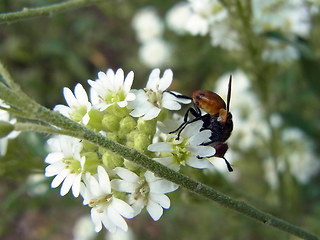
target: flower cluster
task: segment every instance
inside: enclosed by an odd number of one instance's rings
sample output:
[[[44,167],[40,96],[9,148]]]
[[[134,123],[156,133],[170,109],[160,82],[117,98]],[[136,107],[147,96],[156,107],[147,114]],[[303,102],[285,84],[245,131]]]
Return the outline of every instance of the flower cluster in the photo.
[[[308,37],[311,29],[311,13],[309,6],[319,7],[312,1],[298,0],[292,1],[284,0],[278,1],[274,0],[270,1],[251,0],[243,4],[241,12],[245,8],[247,13],[245,21],[250,22],[249,26],[254,35],[266,36],[270,33],[278,33],[281,37],[277,37],[271,34],[267,39],[261,58],[266,61],[273,62],[282,62],[286,60],[298,59],[299,53],[292,43],[297,36],[304,38]],[[239,15],[231,13],[236,9],[236,6],[227,4],[217,0],[188,0],[177,4],[169,10],[166,17],[169,28],[179,34],[206,35],[210,36],[212,46],[219,47],[229,50],[238,50],[242,49],[241,38],[242,31],[231,17],[235,16],[239,19]],[[252,11],[247,11],[248,7]]]
[[[126,76],[121,68],[116,71],[109,69],[105,72],[99,72],[97,80],[87,80],[90,87],[90,99],[81,84],[75,85],[74,94],[69,88],[64,88],[63,92],[68,106],[57,105],[54,109],[69,118],[119,143],[135,149],[172,169],[179,171],[181,167],[187,165],[200,169],[213,167],[211,158],[215,153],[215,149],[210,146],[203,146],[202,143],[208,142],[211,134],[209,130],[202,131],[202,121],[197,121],[186,126],[177,141],[177,136],[168,133],[176,128],[182,118],[172,114],[169,110],[179,110],[182,104],[189,104],[191,99],[178,98],[176,92],[172,93],[167,91],[173,80],[173,72],[169,69],[165,70],[162,76],[159,69],[152,70],[145,89],[131,89],[135,73],[129,72]],[[94,145],[89,142],[65,136],[57,136],[48,140],[50,151],[45,160],[48,165],[45,170],[45,176],[54,178],[50,187],[55,188],[61,185],[60,195],[64,196],[71,190],[74,197],[82,196],[84,205],[88,205],[91,209],[91,218],[97,232],[101,230],[103,226],[111,232],[115,232],[118,228],[125,231],[129,228],[124,218],[133,218],[145,208],[153,220],[157,220],[163,215],[163,209],[170,208],[170,200],[165,194],[176,190],[179,186],[166,180],[160,178],[131,162],[107,150]]]

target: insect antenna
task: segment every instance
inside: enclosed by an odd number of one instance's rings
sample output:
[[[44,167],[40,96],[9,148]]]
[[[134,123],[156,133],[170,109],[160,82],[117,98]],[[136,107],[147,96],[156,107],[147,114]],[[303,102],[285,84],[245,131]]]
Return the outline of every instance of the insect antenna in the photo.
[[[228,87],[227,100],[227,107],[226,111],[227,109],[227,114],[229,113],[229,109],[231,96],[231,89],[232,79],[232,75],[230,75]]]
[[[230,163],[229,163],[225,157],[222,158],[224,159],[227,166],[229,172],[232,172],[233,170],[233,168],[232,168]]]

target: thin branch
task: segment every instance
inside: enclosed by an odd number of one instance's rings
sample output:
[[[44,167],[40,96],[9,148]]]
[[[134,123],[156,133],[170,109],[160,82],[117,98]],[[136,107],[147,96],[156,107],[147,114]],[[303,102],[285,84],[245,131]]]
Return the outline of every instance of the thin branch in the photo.
[[[103,2],[106,0],[68,0],[70,1],[62,2],[42,7],[28,8],[24,8],[20,11],[13,12],[3,13],[0,14],[0,24],[6,23],[10,23],[41,16],[48,16],[66,11],[71,10],[85,6],[90,5],[101,2]]]

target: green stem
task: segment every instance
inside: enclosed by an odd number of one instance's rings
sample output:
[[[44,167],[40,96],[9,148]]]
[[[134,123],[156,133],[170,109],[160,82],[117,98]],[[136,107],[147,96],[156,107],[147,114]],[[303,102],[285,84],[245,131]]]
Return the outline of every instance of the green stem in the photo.
[[[42,16],[48,16],[65,11],[74,9],[82,7],[87,5],[91,5],[97,3],[105,1],[106,0],[70,0],[68,1],[54,4],[42,7],[28,8],[24,8],[20,11],[5,13],[1,13],[0,16],[0,24],[6,23],[10,23],[20,21],[31,18]]]

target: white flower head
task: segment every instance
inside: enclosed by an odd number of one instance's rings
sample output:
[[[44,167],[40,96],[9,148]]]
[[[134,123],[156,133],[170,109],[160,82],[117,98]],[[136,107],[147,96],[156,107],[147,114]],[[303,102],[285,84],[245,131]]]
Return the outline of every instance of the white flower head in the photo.
[[[93,107],[100,109],[102,111],[106,109],[113,104],[117,103],[119,107],[123,108],[127,106],[128,102],[135,99],[135,95],[133,93],[129,93],[133,82],[134,74],[131,70],[128,74],[124,79],[124,71],[120,68],[114,73],[112,69],[108,69],[105,74],[104,72],[98,72],[98,79],[94,81],[89,79],[88,82],[92,88],[91,95],[95,96],[97,104]]]
[[[91,208],[91,218],[95,226],[95,231],[98,232],[102,229],[102,223],[107,230],[111,232],[115,232],[118,228],[124,231],[128,230],[127,222],[122,217],[128,218],[132,218],[134,215],[134,211],[132,207],[122,200],[115,197],[113,195],[111,192],[111,186],[108,174],[102,166],[98,166],[97,171],[97,175],[93,176],[89,174],[86,175],[84,179],[85,184],[86,185],[82,184],[81,194],[84,199],[83,204],[86,205],[88,204]]]
[[[192,11],[192,13],[190,17],[186,23],[186,30],[190,32],[193,35],[204,35],[208,34],[211,27],[214,27],[214,24],[223,20],[227,18],[228,14],[226,9],[223,6],[218,0],[189,0],[190,7]]]
[[[79,82],[75,87],[74,91],[74,95],[72,92],[69,88],[65,87],[63,90],[64,97],[68,105],[69,106],[61,105],[56,105],[54,108],[55,111],[58,111],[65,116],[77,122],[80,122],[86,125],[89,121],[89,117],[88,113],[91,109],[91,104],[88,99],[87,93],[83,87]]]
[[[55,176],[51,184],[51,188],[57,188],[62,182],[62,186],[60,191],[60,195],[63,196],[67,194],[72,187],[72,192],[74,197],[78,197],[80,189],[80,185],[82,174],[82,168],[85,161],[85,157],[80,157],[80,152],[82,148],[82,145],[79,139],[74,138],[66,136],[60,136],[49,139],[47,142],[50,149],[51,153],[49,153],[45,159],[46,163],[51,164],[45,168],[45,176],[50,177]]]
[[[162,108],[173,110],[179,110],[182,106],[178,103],[190,103],[191,100],[178,98],[171,94],[164,91],[171,85],[173,78],[173,73],[171,69],[166,69],[162,77],[160,79],[160,69],[156,68],[151,73],[145,89],[133,91],[136,95],[136,99],[128,104],[128,108],[134,110],[129,114],[134,117],[142,117],[143,120],[150,120],[156,118],[159,114]]]
[[[215,155],[216,151],[213,147],[209,146],[203,146],[202,143],[210,141],[209,138],[211,135],[211,131],[207,130],[199,131],[202,127],[202,121],[197,121],[187,125],[181,133],[179,141],[177,140],[175,135],[169,137],[169,141],[165,142],[154,143],[148,146],[148,150],[154,152],[162,152],[169,153],[168,157],[155,158],[155,160],[177,171],[179,170],[181,165],[188,165],[192,167],[201,169],[206,168],[212,167],[211,162],[206,159],[206,157],[211,157]]]
[[[123,192],[129,193],[129,202],[132,206],[135,211],[135,215],[139,214],[145,206],[149,214],[155,221],[159,220],[163,213],[163,208],[167,210],[170,206],[170,199],[164,194],[174,191],[178,188],[178,185],[168,181],[155,176],[152,172],[148,171],[142,176],[140,177],[133,172],[124,168],[118,167],[114,169],[114,170],[121,179],[115,179],[111,181],[112,188],[118,191]]]
[[[162,21],[158,15],[155,9],[150,7],[147,7],[140,9],[135,15],[132,22],[133,27],[136,32],[138,40],[143,43],[144,42],[148,41],[151,39],[159,37],[162,35],[164,27]]]
[[[154,38],[150,40],[143,43],[140,47],[139,52],[139,56],[141,60],[145,65],[149,67],[162,66],[169,63],[171,50],[170,52],[170,47],[169,43],[161,38]]]
[[[191,10],[189,3],[185,2],[180,2],[176,4],[167,12],[166,17],[166,21],[169,28],[179,34],[182,34],[186,32],[186,23],[189,19],[192,13]]]

